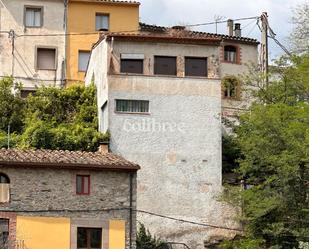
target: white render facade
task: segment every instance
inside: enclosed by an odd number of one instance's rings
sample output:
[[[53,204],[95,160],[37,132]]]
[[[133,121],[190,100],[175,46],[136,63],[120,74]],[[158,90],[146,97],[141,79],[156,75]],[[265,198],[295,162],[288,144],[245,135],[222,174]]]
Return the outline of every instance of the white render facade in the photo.
[[[63,0],[2,0],[0,3],[0,30],[5,32],[0,34],[0,76],[13,76],[18,81],[22,83],[24,90],[34,90],[38,86],[46,85],[55,86],[60,86],[64,75],[65,41],[65,8]],[[12,31],[14,31],[14,42],[12,42]]]
[[[99,120],[100,131],[104,132],[109,131],[111,135],[110,146],[111,151],[139,164],[141,168],[137,178],[138,189],[137,194],[137,209],[174,218],[238,229],[238,225],[234,219],[236,210],[217,200],[222,190],[222,173],[221,142],[222,131],[221,122],[222,100],[221,81],[219,77],[232,67],[231,74],[238,72],[238,66],[244,71],[245,65],[229,65],[225,67],[220,63],[220,44],[199,45],[195,44],[182,44],[170,42],[157,42],[123,41],[116,38],[104,39],[93,48],[86,76],[86,84],[94,82],[97,88]],[[204,248],[204,241],[235,235],[235,231],[223,229],[215,229],[167,219],[145,213],[139,212],[136,217],[153,233],[170,241],[186,243],[191,248]],[[184,77],[185,65],[184,61],[186,57],[202,57],[207,58],[207,77]],[[177,63],[177,75],[173,76],[154,75],[154,59],[155,55],[176,57]],[[136,113],[121,113],[117,111],[116,100],[140,100],[149,101],[149,113],[144,114]],[[143,74],[126,74],[120,72],[121,65],[121,59],[129,55],[138,58],[143,58]],[[243,48],[252,51],[253,61],[255,56],[256,46],[248,47]],[[251,60],[251,53],[249,57],[243,56],[243,62]]]

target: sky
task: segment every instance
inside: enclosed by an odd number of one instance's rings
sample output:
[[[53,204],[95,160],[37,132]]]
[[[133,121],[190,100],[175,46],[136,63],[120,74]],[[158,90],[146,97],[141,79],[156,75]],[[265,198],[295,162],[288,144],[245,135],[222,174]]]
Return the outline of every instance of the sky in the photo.
[[[288,36],[292,30],[291,18],[293,14],[293,8],[302,3],[306,2],[306,0],[232,0],[138,0],[141,4],[140,9],[140,21],[150,24],[166,26],[194,24],[214,21],[216,17],[222,17],[223,20],[249,17],[260,16],[262,12],[267,12],[269,17],[269,23],[275,33],[278,40],[288,48],[289,42]],[[260,40],[261,34],[254,20],[240,21],[242,28],[242,35],[251,37]],[[274,59],[284,53],[274,42],[270,41],[269,50],[270,58]],[[205,31],[214,33],[216,30],[214,25],[205,26],[190,28],[193,30]],[[226,34],[227,30],[226,23],[218,24],[218,33]]]

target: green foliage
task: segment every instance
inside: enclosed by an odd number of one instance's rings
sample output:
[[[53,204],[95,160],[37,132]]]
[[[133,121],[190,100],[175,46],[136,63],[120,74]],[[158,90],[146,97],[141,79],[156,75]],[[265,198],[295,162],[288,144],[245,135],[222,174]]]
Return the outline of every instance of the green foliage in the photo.
[[[43,87],[38,89],[35,95],[30,95],[25,99],[21,99],[19,88],[16,88],[15,94],[10,91],[14,85],[13,80],[9,78],[0,81],[0,99],[3,101],[5,108],[0,108],[2,114],[2,118],[0,124],[0,147],[7,147],[7,126],[10,122],[12,133],[10,137],[10,147],[35,148],[54,149],[75,150],[96,151],[98,146],[101,141],[105,141],[109,139],[108,134],[102,134],[97,131],[98,124],[96,98],[96,90],[94,85],[87,87],[77,86],[73,86],[66,89],[61,89],[50,87]],[[13,106],[9,103],[15,103]],[[5,112],[6,108],[10,108]]]
[[[150,234],[149,230],[147,230],[143,224],[139,224],[137,235],[136,248],[139,249],[168,249],[168,245],[163,241]]]
[[[238,168],[239,165],[238,160],[240,157],[240,149],[238,145],[234,136],[230,135],[231,136],[223,136],[222,139],[222,169],[223,173],[230,173],[234,172],[234,169]]]
[[[258,89],[255,93],[257,100],[248,113],[241,115],[240,124],[236,129],[236,142],[240,148],[239,167],[235,171],[252,187],[243,191],[236,191],[232,189],[229,193],[230,200],[240,200],[243,209],[241,219],[245,229],[245,238],[230,242],[226,248],[256,248],[289,249],[299,248],[301,244],[309,240],[309,194],[308,190],[309,178],[309,110],[308,100],[309,72],[309,53],[301,57],[293,58],[289,66],[284,67],[267,88],[261,81],[256,81]],[[258,78],[254,78],[251,83]]]
[[[222,247],[224,249],[235,249],[233,248],[242,249],[260,249],[264,248],[263,246],[264,242],[262,239],[250,238],[241,238],[231,241],[227,241],[223,242]]]

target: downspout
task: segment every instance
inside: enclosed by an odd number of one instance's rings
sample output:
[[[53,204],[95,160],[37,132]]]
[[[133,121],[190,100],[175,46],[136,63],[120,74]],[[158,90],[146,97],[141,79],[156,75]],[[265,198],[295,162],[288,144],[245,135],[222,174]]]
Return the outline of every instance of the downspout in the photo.
[[[64,87],[66,83],[66,78],[67,60],[67,38],[68,40],[67,31],[68,13],[68,0],[64,0],[64,23],[63,25],[65,37],[64,38],[64,55],[63,66],[63,70],[61,80],[61,87]]]
[[[133,178],[134,176],[132,172],[130,174],[130,208],[129,227],[130,225],[129,230],[129,248],[132,249],[132,244],[133,240],[132,242],[133,232]]]

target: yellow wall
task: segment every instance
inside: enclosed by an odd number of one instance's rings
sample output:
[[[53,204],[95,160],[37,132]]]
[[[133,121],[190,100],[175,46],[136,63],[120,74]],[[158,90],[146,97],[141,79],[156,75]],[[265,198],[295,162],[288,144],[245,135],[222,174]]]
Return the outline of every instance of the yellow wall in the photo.
[[[64,218],[58,218],[36,217],[27,217],[17,216],[16,232],[16,236],[17,244],[21,246],[18,248],[37,249],[70,249],[70,219]]]
[[[109,223],[109,249],[125,249],[125,221],[115,220],[110,220]]]
[[[77,1],[69,1],[68,12],[68,33],[91,33],[96,32],[95,27],[95,19],[96,13],[100,13],[109,14],[109,27],[111,32],[118,31],[137,31],[139,26],[139,6],[130,4],[114,4],[103,2]],[[86,51],[90,51],[93,44],[98,40],[99,36],[95,34],[93,35],[73,35],[67,36],[67,78],[69,82],[78,80],[83,81],[84,79],[85,72],[78,72],[78,50]]]

